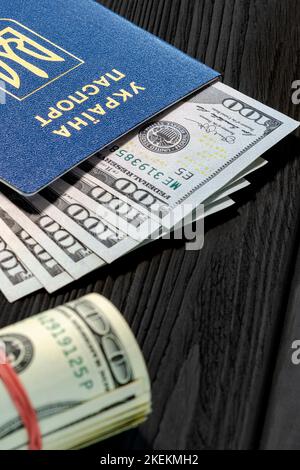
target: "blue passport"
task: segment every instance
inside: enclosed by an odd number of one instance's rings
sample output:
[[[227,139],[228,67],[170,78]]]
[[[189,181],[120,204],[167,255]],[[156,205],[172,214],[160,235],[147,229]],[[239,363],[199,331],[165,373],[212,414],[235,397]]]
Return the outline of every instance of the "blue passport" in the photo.
[[[91,0],[1,0],[0,11],[0,180],[24,195],[32,195],[90,156],[162,111],[218,78],[219,74],[203,64],[195,60]]]

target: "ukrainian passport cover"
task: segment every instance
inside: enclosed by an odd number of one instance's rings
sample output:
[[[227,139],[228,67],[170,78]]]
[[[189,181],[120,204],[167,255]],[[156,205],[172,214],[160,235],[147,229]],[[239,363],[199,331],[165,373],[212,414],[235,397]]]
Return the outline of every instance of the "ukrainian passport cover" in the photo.
[[[219,74],[115,14],[92,0],[1,0],[0,9],[0,180],[24,194],[34,194],[85,159],[183,98],[218,78]]]

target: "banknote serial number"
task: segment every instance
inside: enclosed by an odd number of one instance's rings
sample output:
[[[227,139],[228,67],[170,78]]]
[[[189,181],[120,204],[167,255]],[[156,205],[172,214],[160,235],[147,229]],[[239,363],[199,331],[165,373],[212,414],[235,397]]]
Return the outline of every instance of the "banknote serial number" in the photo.
[[[42,315],[43,316],[36,317],[41,324],[50,334],[66,358],[73,375],[78,382],[80,387],[90,391],[94,387],[94,383],[90,376],[90,372],[86,364],[82,355],[78,354],[78,348],[71,337],[67,334],[66,330],[56,318]]]
[[[161,180],[167,176],[163,171],[159,170],[155,167],[144,161],[128,151],[117,146],[114,146],[110,151],[110,153],[114,153],[116,157],[123,160],[128,163],[134,168],[137,168],[139,171],[144,172],[149,176],[156,180]],[[192,172],[185,168],[178,168],[174,173],[178,179],[179,177],[184,181],[188,181],[196,175]],[[169,177],[161,182],[165,185],[170,186],[174,182],[173,178]]]

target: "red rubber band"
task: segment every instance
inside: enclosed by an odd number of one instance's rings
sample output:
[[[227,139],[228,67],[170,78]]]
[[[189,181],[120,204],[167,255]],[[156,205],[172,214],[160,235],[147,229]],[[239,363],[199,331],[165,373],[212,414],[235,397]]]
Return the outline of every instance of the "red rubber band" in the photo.
[[[8,361],[5,363],[0,365],[0,378],[3,382],[17,410],[21,420],[28,435],[28,450],[42,450],[42,437],[36,413],[31,403],[30,399],[17,374]]]

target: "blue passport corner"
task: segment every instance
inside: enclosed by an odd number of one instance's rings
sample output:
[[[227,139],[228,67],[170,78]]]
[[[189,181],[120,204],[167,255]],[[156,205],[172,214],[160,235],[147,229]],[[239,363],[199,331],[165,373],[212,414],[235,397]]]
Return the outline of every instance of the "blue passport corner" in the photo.
[[[218,78],[219,74],[203,64],[191,58],[91,0],[13,0],[2,0],[0,7],[0,112],[1,119],[0,136],[0,180],[22,193],[29,195],[38,191],[94,153],[111,143],[152,117],[205,85]]]

